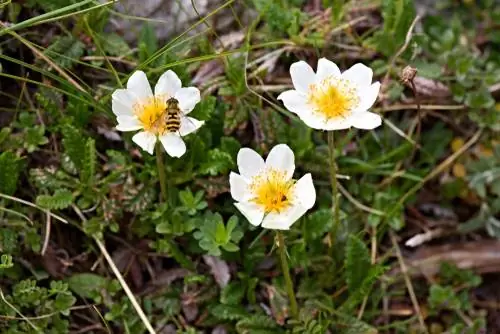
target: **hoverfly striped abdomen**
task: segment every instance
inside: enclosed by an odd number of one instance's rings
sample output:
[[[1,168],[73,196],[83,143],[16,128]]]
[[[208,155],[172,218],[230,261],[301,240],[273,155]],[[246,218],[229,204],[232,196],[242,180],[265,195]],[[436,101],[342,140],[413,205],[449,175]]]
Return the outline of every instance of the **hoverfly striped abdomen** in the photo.
[[[181,123],[181,115],[180,110],[178,104],[180,103],[174,98],[169,98],[166,103],[166,108],[165,127],[168,133],[169,132],[176,132],[179,130]]]

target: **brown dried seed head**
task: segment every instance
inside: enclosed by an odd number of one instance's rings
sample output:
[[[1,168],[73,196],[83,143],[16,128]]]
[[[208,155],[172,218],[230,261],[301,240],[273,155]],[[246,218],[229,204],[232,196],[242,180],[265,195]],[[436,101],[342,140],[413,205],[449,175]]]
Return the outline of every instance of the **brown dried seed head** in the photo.
[[[417,71],[417,69],[409,65],[408,65],[402,70],[401,77],[401,81],[406,84],[409,84],[415,78]]]

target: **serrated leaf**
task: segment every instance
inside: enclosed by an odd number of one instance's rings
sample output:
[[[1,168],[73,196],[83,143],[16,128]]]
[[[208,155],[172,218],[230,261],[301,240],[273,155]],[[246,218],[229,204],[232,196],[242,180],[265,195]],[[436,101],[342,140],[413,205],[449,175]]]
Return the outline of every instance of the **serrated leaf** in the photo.
[[[73,195],[71,191],[64,189],[60,189],[55,191],[54,195],[41,195],[37,196],[36,201],[37,205],[44,208],[48,209],[53,210],[53,209],[58,210],[64,209],[70,206],[73,202]]]
[[[79,59],[83,54],[85,50],[85,45],[79,40],[72,36],[63,36],[56,39],[56,41],[45,50],[44,54],[51,58],[58,65],[63,68],[67,68],[71,67],[75,60],[79,60]]]
[[[209,309],[210,313],[217,318],[221,320],[236,320],[244,318],[248,316],[248,311],[244,307],[237,305],[217,305]]]
[[[242,319],[237,322],[236,327],[238,333],[244,334],[267,333],[280,333],[279,328],[276,322],[271,318],[265,315],[260,315],[252,315],[248,317]]]
[[[85,146],[85,150],[83,164],[83,168],[81,172],[81,178],[82,182],[90,186],[92,185],[94,180],[95,174],[96,162],[96,158],[97,154],[96,153],[95,142],[92,138],[88,138]]]
[[[129,54],[131,50],[129,46],[124,39],[115,33],[105,34],[101,35],[102,47],[107,54],[114,56],[123,56]]]
[[[234,162],[233,158],[229,153],[225,152],[218,148],[214,148],[208,152],[208,160],[200,166],[200,173],[204,175],[208,174],[214,176],[220,174],[226,174],[230,169],[234,167]]]
[[[349,292],[352,293],[356,291],[361,285],[367,274],[370,269],[371,264],[370,259],[369,251],[368,249],[361,239],[354,235],[350,235],[347,242],[346,246],[345,267],[346,279]]]
[[[76,128],[70,125],[65,125],[62,131],[63,135],[62,143],[66,153],[76,166],[78,170],[82,170],[85,159],[86,145],[87,143],[82,133]]]
[[[16,191],[18,179],[21,172],[21,160],[17,158],[15,154],[9,151],[7,151],[0,154],[0,192],[4,193],[8,195],[11,195]]]
[[[347,315],[343,314],[339,314],[343,327],[348,328],[342,333],[347,334],[377,334],[378,330],[370,325],[354,317]]]

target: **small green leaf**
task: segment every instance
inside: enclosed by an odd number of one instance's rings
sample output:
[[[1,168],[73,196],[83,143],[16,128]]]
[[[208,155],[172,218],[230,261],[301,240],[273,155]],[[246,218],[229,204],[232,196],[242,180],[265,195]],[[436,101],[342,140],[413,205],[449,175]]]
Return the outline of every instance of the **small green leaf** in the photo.
[[[37,205],[47,209],[54,209],[59,210],[64,209],[70,206],[73,202],[73,195],[71,191],[65,189],[56,190],[52,196],[48,195],[41,195],[37,196],[36,201]]]
[[[363,241],[354,235],[350,235],[347,242],[346,249],[345,265],[346,271],[346,279],[349,292],[352,293],[359,289],[371,266],[369,251]]]
[[[11,195],[16,191],[18,179],[21,172],[21,160],[12,152],[7,151],[0,154],[0,192],[4,193],[8,195]]]
[[[67,282],[70,289],[78,295],[83,298],[92,298],[96,292],[100,294],[100,291],[105,289],[108,285],[108,280],[101,276],[95,274],[89,273],[79,273],[81,274],[76,274],[70,277]]]

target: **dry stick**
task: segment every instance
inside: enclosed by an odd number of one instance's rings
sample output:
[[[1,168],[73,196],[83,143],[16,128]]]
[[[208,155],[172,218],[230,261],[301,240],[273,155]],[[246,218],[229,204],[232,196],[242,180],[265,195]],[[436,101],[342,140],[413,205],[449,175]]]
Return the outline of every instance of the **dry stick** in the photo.
[[[152,326],[128,285],[125,281],[123,277],[108,252],[103,242],[96,237],[94,239],[105,258],[122,287],[144,325],[146,327],[150,334],[156,334],[156,332]],[[86,217],[83,214],[76,205],[72,205],[73,208],[82,221],[87,221]]]
[[[398,111],[404,111],[410,109],[417,109],[426,110],[462,110],[466,108],[466,106],[464,105],[420,105],[420,106],[416,104],[396,104],[398,105],[389,106],[384,108],[383,112]]]
[[[67,224],[68,223],[67,220],[59,216],[54,214],[49,211],[38,206],[30,202],[23,200],[19,198],[0,193],[0,198],[3,198],[15,201],[38,209],[47,213],[47,214],[60,221]]]
[[[407,268],[402,255],[396,239],[393,232],[391,231],[389,232],[391,241],[395,249],[399,264],[401,268],[401,271],[404,277],[405,283],[412,303],[418,318],[421,327],[424,332],[428,333],[425,323],[424,319],[421,313],[419,304],[410,279],[407,272]]]
[[[32,46],[30,42],[14,32],[10,32],[11,36],[12,35],[25,45],[38,57],[42,59],[55,69],[57,72],[72,84],[79,90],[85,93],[86,93],[86,90],[72,78],[60,67],[51,60],[41,52]]]
[[[50,237],[51,227],[51,218],[50,211],[48,210],[46,211],[47,215],[46,226],[45,232],[44,241],[41,252],[41,254],[43,257],[45,253],[48,246],[49,241]]]

